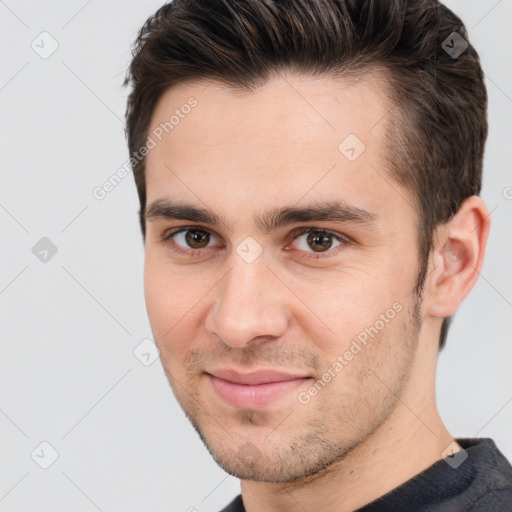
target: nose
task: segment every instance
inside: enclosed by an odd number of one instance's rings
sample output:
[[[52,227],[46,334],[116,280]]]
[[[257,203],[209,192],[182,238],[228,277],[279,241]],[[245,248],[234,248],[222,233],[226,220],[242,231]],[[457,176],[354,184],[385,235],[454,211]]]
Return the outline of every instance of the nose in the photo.
[[[287,302],[286,288],[267,266],[264,259],[260,258],[255,262],[249,264],[240,259],[235,253],[231,269],[216,289],[218,294],[207,317],[207,328],[210,334],[215,335],[228,345],[234,348],[242,348],[257,338],[274,339],[283,336],[289,324],[290,313],[286,306]]]

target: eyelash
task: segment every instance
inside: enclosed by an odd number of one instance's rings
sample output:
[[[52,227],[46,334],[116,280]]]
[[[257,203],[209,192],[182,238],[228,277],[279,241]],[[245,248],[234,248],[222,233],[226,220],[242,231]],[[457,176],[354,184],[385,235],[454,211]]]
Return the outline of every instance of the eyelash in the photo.
[[[316,232],[326,233],[342,244],[340,246],[318,253],[299,250],[299,252],[305,252],[304,256],[308,259],[319,260],[327,257],[331,257],[333,252],[336,253],[340,250],[343,250],[344,246],[348,245],[352,242],[348,237],[339,235],[326,229],[310,227],[301,227],[293,231],[294,235],[292,242],[305,233]],[[207,229],[196,226],[183,226],[173,231],[165,233],[162,238],[163,242],[173,241],[173,237],[180,233],[188,231],[200,231],[216,236]],[[175,243],[172,250],[178,253],[194,257],[201,257],[204,249],[184,249]]]

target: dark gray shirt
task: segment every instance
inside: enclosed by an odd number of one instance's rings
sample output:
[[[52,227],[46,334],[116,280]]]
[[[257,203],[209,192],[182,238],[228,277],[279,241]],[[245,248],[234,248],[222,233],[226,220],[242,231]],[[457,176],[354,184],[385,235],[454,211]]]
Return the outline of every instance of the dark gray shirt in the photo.
[[[498,449],[493,440],[485,438],[456,440],[464,450],[445,460],[441,459],[422,472],[376,500],[354,512],[512,512],[512,466]],[[220,512],[246,512],[240,494],[226,507]]]

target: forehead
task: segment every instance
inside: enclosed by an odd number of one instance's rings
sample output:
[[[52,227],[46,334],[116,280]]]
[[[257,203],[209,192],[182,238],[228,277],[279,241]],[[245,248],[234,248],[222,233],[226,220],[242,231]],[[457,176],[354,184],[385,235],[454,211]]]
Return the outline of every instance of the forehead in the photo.
[[[214,81],[186,82],[170,87],[162,96],[155,107],[150,125],[150,131],[167,122],[176,114],[167,133],[162,134],[169,144],[199,144],[205,147],[233,142],[244,143],[247,148],[256,147],[268,136],[265,142],[268,146],[271,138],[308,145],[319,150],[336,148],[340,138],[349,133],[354,133],[369,144],[376,143],[386,124],[385,116],[392,106],[387,94],[389,86],[384,70],[377,70],[363,74],[332,79],[327,77],[315,78],[285,72],[277,73],[264,84],[252,91],[234,89]],[[191,110],[187,106],[192,97],[197,104]]]
[[[226,206],[246,210],[249,205],[265,207],[298,202],[302,199],[341,199],[367,209],[379,207],[392,190],[386,180],[390,180],[386,156],[389,149],[385,135],[392,106],[387,93],[388,84],[384,73],[376,71],[359,78],[314,78],[286,73],[277,75],[252,92],[236,91],[214,81],[182,83],[171,88],[162,95],[154,111],[148,133],[155,143],[146,160],[147,203],[167,196],[182,197],[198,202],[209,197]],[[404,189],[397,197],[409,196]]]

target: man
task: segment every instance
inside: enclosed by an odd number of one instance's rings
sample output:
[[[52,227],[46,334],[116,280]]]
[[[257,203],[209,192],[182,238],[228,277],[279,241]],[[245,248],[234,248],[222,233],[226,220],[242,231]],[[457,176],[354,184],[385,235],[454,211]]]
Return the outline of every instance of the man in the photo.
[[[445,342],[449,320],[474,285],[482,266],[490,222],[489,210],[479,197],[483,151],[487,130],[485,89],[479,59],[459,18],[435,0],[400,1],[300,0],[177,0],[164,6],[144,24],[135,45],[126,84],[133,84],[127,107],[127,135],[141,207],[140,220],[145,243],[145,293],[148,314],[162,363],[175,396],[217,463],[227,472],[241,479],[241,494],[224,511],[503,511],[512,509],[512,468],[490,439],[454,439],[438,414],[435,397],[435,369],[439,349]]]

